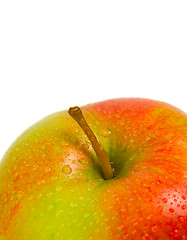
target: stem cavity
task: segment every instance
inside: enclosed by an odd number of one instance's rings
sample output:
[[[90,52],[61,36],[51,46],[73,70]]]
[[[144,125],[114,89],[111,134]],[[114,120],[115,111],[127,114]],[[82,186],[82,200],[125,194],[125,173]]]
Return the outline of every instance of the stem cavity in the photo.
[[[83,130],[87,136],[90,141],[95,152],[97,156],[98,161],[102,170],[104,177],[107,180],[112,179],[114,176],[114,174],[108,157],[105,151],[100,145],[96,137],[93,132],[90,128],[86,121],[80,108],[76,106],[75,107],[71,107],[68,112],[71,117],[76,121]]]

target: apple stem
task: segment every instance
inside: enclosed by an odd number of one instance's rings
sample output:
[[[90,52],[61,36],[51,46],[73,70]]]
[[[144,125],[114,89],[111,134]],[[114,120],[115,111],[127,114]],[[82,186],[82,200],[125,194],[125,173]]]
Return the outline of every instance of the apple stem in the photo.
[[[98,142],[98,141],[92,130],[91,130],[84,117],[82,111],[79,107],[75,106],[76,107],[71,107],[68,112],[71,117],[76,121],[83,130],[87,136],[90,141],[95,152],[97,156],[98,161],[102,170],[104,177],[107,180],[112,179],[114,176],[114,174],[108,157],[105,151],[100,145]]]

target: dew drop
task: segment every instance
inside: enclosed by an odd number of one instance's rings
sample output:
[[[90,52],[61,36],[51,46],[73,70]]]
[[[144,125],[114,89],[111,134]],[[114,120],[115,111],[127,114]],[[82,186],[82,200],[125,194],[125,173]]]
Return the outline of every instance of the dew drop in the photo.
[[[35,197],[31,195],[28,199],[30,201],[32,201],[34,198]]]
[[[184,195],[182,195],[183,200],[186,200],[186,196]]]
[[[53,193],[52,192],[48,192],[46,195],[48,196],[46,197],[49,197],[53,195]]]
[[[179,222],[183,222],[184,221],[184,217],[183,216],[179,216],[178,219]]]
[[[82,164],[85,164],[86,162],[87,161],[83,159],[79,159],[81,160],[77,160]]]
[[[48,207],[48,211],[49,210],[53,209],[54,206],[53,205],[49,205]]]
[[[175,209],[171,208],[170,207],[169,212],[173,213],[175,211],[173,210]]]
[[[39,185],[46,183],[45,182],[45,180],[38,180],[37,183]]]
[[[161,180],[157,180],[156,183],[157,184],[161,184],[163,182]]]
[[[158,206],[157,209],[160,213],[161,212],[163,211],[163,207],[162,206]]]
[[[148,240],[149,239],[148,234],[144,234],[146,235],[143,235],[142,240]]]
[[[73,207],[77,207],[77,203],[72,203],[71,202],[70,207],[75,208]]]
[[[132,233],[132,235],[136,235],[137,234],[137,230],[133,230]]]
[[[168,200],[165,198],[163,198],[162,201],[163,203],[167,203]]]
[[[64,228],[65,226],[65,224],[61,224],[61,228]]]
[[[154,232],[156,232],[158,230],[158,226],[156,225],[155,225],[151,227],[151,231]]]
[[[97,107],[96,110],[97,112],[101,112],[101,108],[99,107]]]
[[[138,225],[138,222],[134,222],[132,226],[135,227]]]
[[[147,218],[147,220],[150,220],[152,216],[153,215],[148,215]]]
[[[46,167],[45,172],[48,173],[52,170],[51,169],[50,167]]]
[[[149,136],[147,138],[146,136],[146,141],[148,141],[152,138]]]
[[[123,239],[128,239],[129,235],[130,234],[125,234],[123,237]]]
[[[103,130],[103,132],[102,130],[100,134],[104,137],[108,137],[111,133],[111,131],[105,130]]]
[[[86,213],[82,216],[85,218],[89,217],[89,213]]]
[[[65,174],[71,174],[72,173],[72,169],[69,165],[65,165],[62,169],[62,172]]]
[[[87,228],[87,226],[84,226],[83,229],[84,232]]]
[[[186,205],[182,205],[182,207],[181,207],[184,211],[186,209]]]
[[[21,198],[23,196],[24,192],[20,191],[18,191],[17,196],[19,198]]]
[[[175,229],[172,233],[171,235],[175,238],[178,237],[179,233],[178,229]]]
[[[120,119],[122,117],[118,114],[115,114],[115,118]]]
[[[90,147],[86,144],[82,144],[81,146],[82,146],[83,151],[87,151],[89,148]]]
[[[65,155],[68,156],[71,154],[69,152],[65,152]]]
[[[57,186],[56,189],[57,193],[58,192],[62,190],[62,187],[61,186]]]

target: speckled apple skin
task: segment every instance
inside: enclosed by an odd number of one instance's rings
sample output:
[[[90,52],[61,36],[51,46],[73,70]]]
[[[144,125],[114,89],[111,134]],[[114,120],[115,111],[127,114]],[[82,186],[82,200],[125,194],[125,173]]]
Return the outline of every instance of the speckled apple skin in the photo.
[[[187,114],[168,104],[147,99],[131,98],[122,98],[109,100],[84,106],[82,110],[86,120],[97,137],[100,144],[105,149],[117,176],[110,180],[104,180],[97,162],[96,156],[89,141],[83,131],[75,121],[69,116],[67,111],[58,112],[43,119],[24,132],[13,144],[6,153],[0,164],[0,240],[121,240],[125,239],[130,240],[169,240],[174,239],[187,240],[187,120]]]

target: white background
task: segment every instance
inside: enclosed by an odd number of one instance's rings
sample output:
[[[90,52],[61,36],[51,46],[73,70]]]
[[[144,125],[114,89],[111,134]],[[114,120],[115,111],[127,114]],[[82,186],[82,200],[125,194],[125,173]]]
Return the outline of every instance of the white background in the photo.
[[[111,98],[122,97],[143,97],[155,99],[170,103],[187,112],[187,95],[185,83],[187,82],[187,1],[166,1],[162,0],[152,1],[139,1],[97,0],[91,1],[71,0],[49,1],[31,0],[16,1],[0,0],[0,160],[10,144],[28,127],[47,115],[57,111],[66,109],[75,105],[81,105]]]

